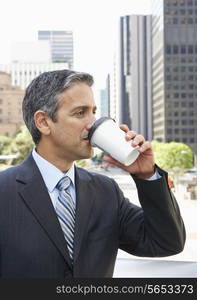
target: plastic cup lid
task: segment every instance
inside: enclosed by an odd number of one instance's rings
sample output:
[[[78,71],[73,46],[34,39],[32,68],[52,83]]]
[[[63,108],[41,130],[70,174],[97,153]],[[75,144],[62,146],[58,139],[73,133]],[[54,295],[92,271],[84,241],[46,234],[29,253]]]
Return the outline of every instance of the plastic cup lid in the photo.
[[[94,132],[97,128],[99,126],[104,122],[108,120],[113,120],[115,123],[114,119],[113,119],[109,117],[102,117],[98,119],[97,119],[93,125],[90,129],[88,134],[88,138],[90,141]]]

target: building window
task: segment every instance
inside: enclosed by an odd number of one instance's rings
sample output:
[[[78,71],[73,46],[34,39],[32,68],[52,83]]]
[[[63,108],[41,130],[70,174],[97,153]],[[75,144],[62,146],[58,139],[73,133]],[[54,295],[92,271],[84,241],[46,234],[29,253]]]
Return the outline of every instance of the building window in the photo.
[[[166,78],[167,81],[171,81],[171,75],[167,75]]]
[[[194,111],[189,111],[189,116],[194,116]]]
[[[172,129],[167,129],[167,134],[172,134]]]
[[[188,78],[188,80],[192,81],[193,79],[194,81],[194,75],[189,75]]]
[[[195,133],[195,129],[194,128],[190,128],[189,130],[189,134],[194,134]]]
[[[173,48],[173,54],[178,54],[179,53],[178,49],[179,50],[177,45],[174,45]]]
[[[181,54],[186,54],[186,46],[185,45],[181,45],[181,50],[180,48]]]
[[[178,18],[175,18],[174,16],[173,20],[173,24],[178,24]]]
[[[193,54],[194,51],[193,46],[194,45],[189,45],[188,48],[188,54]]]
[[[188,5],[191,6],[193,5],[193,0],[188,0]]]
[[[194,107],[194,102],[189,102],[189,107]]]
[[[181,107],[187,107],[187,102],[182,102],[181,105]]]
[[[172,46],[168,45],[166,47],[166,54],[171,54],[171,47]]]
[[[187,96],[191,99],[192,98],[194,98],[194,94],[192,93],[191,93]],[[193,103],[193,102],[192,101],[192,103]]]
[[[168,126],[172,125],[172,120],[167,120],[167,125],[170,125]]]
[[[187,134],[187,129],[182,129],[182,134]]]

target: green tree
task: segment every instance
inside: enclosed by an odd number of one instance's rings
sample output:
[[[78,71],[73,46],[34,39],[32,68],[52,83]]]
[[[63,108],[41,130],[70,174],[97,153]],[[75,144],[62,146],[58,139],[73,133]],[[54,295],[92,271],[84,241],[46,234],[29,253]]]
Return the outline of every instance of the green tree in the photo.
[[[5,136],[0,136],[0,155],[6,155],[6,153],[8,150],[12,142],[12,138]],[[7,163],[8,161],[4,159],[0,159],[0,170],[2,170],[6,168],[7,168]]]
[[[10,146],[11,142],[12,142],[12,138],[5,136],[0,136],[0,155],[6,154],[5,153]]]
[[[193,165],[193,153],[189,146],[183,143],[174,142],[166,143],[155,141],[153,141],[152,144],[153,149],[156,163],[162,168],[167,169],[165,170],[170,170],[174,168],[178,168],[183,170],[186,169],[191,168]]]
[[[13,136],[12,141],[8,148],[5,152],[7,152],[4,154],[15,154],[16,156],[16,158],[14,158],[9,161],[9,164],[14,165],[20,163],[29,153],[33,148],[34,147],[34,143],[30,134],[26,126],[22,126]]]

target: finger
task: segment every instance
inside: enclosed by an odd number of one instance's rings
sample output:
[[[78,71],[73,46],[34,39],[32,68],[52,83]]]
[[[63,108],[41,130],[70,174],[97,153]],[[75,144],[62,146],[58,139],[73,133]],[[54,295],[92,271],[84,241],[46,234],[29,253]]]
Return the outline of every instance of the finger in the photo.
[[[151,150],[152,149],[151,144],[149,141],[145,141],[140,147],[138,150],[141,154],[142,153],[148,150]]]
[[[134,146],[141,145],[145,142],[145,138],[141,135],[136,135],[134,139],[133,140],[132,146],[133,145]]]
[[[131,131],[131,130],[127,132],[126,136],[126,140],[130,140],[134,138],[137,134],[135,131]]]
[[[129,131],[129,127],[125,124],[122,124],[118,127],[125,132],[128,132]]]

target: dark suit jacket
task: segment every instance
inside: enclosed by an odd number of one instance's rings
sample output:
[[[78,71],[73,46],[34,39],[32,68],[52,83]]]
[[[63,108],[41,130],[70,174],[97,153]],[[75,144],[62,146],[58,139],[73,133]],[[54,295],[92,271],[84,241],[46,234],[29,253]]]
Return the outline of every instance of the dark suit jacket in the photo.
[[[76,182],[77,204],[74,249],[74,266],[71,264],[65,240],[48,192],[41,175],[33,159],[31,153],[22,164],[0,172],[0,277],[5,278],[13,277],[34,278],[42,277],[49,278],[61,278],[69,276],[80,277],[112,277],[118,247],[134,255],[148,257],[153,256],[158,257],[172,255],[182,251],[185,240],[185,233],[183,224],[176,201],[168,188],[166,173],[159,169],[162,178],[155,181],[150,181],[134,178],[136,183],[142,208],[134,205],[124,198],[123,194],[114,180],[105,176],[90,173],[83,169],[76,168]]]

